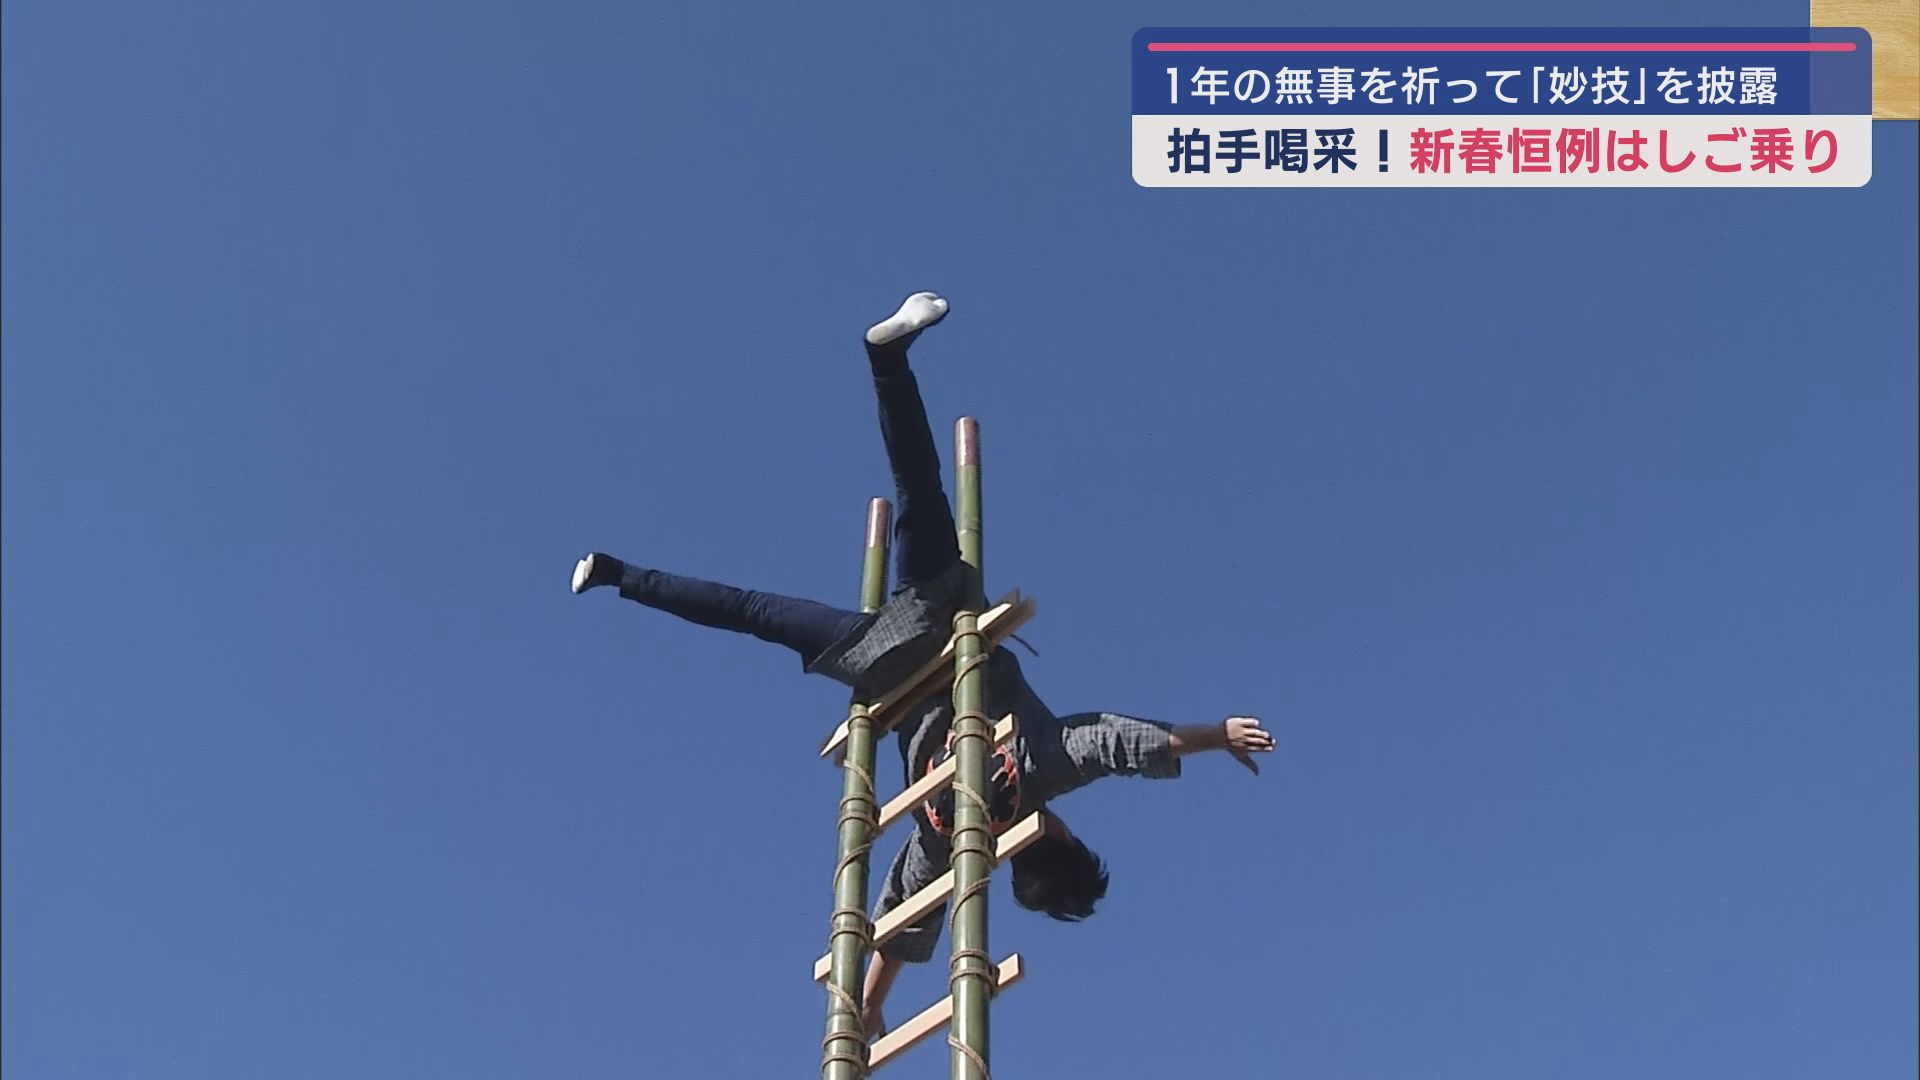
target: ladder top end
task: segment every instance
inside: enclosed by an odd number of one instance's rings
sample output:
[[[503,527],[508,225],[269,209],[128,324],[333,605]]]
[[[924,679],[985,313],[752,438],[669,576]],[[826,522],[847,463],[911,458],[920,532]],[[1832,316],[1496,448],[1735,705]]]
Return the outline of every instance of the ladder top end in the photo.
[[[956,452],[956,463],[961,466],[978,465],[980,461],[979,428],[977,419],[972,417],[962,417],[957,421],[955,430]]]

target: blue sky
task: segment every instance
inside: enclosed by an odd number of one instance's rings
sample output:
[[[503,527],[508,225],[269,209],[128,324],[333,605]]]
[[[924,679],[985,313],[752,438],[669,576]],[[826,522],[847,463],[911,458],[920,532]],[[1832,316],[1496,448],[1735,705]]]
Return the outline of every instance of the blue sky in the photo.
[[[1142,25],[1774,25],[1805,20],[1791,3],[1185,5],[772,8],[474,4],[154,5],[8,3],[4,31],[4,1069],[17,1077],[786,1076],[814,1068],[825,1003],[805,972],[825,943],[838,776],[810,756],[845,700],[781,651],[564,587],[582,550],[852,605],[864,502],[887,483],[855,337],[912,289],[940,289],[955,307],[915,353],[937,426],[968,412],[984,423],[988,586],[1038,596],[1028,671],[1051,704],[1185,721],[1260,714],[1281,742],[1263,777],[1197,760],[1181,782],[1108,781],[1059,806],[1113,867],[1112,896],[1087,924],[1061,927],[997,899],[994,950],[1024,952],[1031,974],[994,1012],[995,1061],[1009,1076],[1431,1078],[1912,1076],[1915,1063],[1915,124],[1878,123],[1872,184],[1826,191],[1143,191],[1126,175],[1127,42]],[[895,993],[894,1019],[938,994],[938,971],[914,970]],[[901,1070],[940,1073],[944,1051],[926,1047]]]

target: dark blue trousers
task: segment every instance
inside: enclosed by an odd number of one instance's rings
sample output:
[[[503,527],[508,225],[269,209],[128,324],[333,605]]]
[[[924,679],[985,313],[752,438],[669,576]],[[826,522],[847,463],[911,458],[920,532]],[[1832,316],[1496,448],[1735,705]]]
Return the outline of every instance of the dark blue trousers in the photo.
[[[867,347],[873,374],[881,432],[895,484],[894,546],[897,590],[940,576],[960,558],[955,523],[943,484],[941,465],[917,382],[907,363],[907,341]],[[808,600],[731,586],[628,564],[620,586],[621,596],[695,623],[754,636],[793,649],[808,664],[859,624],[860,613]]]

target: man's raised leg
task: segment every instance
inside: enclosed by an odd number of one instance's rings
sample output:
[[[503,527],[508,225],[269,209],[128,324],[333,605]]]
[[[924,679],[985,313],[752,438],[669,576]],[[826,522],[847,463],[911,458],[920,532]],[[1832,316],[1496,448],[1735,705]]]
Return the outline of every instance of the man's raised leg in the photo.
[[[870,328],[864,339],[874,378],[881,430],[896,488],[895,545],[899,589],[940,576],[960,557],[953,514],[943,487],[940,461],[917,382],[908,366],[907,349],[920,333],[946,316],[948,303],[931,292],[910,295],[894,315]]]
[[[862,615],[812,601],[736,587],[628,564],[600,552],[581,558],[575,569],[571,587],[576,594],[595,587],[617,585],[621,596],[698,624],[743,633],[793,649],[808,664],[860,623]]]

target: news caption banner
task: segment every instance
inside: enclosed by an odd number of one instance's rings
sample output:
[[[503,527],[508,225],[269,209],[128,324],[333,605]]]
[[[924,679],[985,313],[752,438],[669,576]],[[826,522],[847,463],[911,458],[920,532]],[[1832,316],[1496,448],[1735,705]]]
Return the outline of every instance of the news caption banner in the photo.
[[[1858,187],[1872,177],[1871,37],[1859,27],[1682,29],[1272,29],[1146,28],[1132,43],[1132,176],[1145,187]]]

